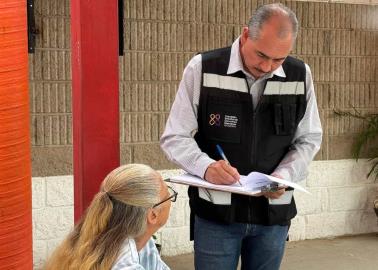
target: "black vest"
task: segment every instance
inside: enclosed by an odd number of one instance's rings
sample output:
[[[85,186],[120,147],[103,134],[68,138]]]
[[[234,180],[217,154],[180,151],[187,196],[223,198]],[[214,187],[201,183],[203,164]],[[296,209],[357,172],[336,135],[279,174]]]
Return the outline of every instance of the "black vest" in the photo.
[[[252,171],[257,171],[267,174],[271,174],[289,150],[297,127],[304,114],[306,107],[306,95],[305,82],[306,72],[304,62],[288,56],[282,65],[287,77],[274,76],[266,82],[263,93],[255,110],[253,107],[252,98],[245,75],[240,71],[234,74],[227,75],[229,63],[231,47],[206,52],[202,54],[202,81],[198,112],[198,131],[194,137],[201,150],[215,160],[222,159],[216,150],[216,143],[221,145],[231,165],[237,168],[240,174],[246,175]],[[199,197],[198,188],[190,187],[188,192],[190,200],[191,213],[208,220],[226,223],[247,223],[269,225],[287,225],[297,213],[294,198],[291,199],[291,204],[273,205],[264,196],[256,197],[232,194],[231,205],[218,205]]]

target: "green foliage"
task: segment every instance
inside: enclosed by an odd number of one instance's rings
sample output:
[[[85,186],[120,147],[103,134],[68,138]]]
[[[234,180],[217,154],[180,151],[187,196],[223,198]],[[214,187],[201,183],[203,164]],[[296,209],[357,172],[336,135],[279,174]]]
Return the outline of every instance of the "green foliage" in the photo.
[[[361,152],[364,147],[369,146],[369,155],[372,157],[368,160],[372,163],[372,167],[366,177],[370,177],[371,174],[375,175],[376,180],[378,177],[378,147],[372,147],[369,143],[378,138],[378,114],[368,114],[364,115],[360,112],[355,109],[354,108],[354,112],[348,112],[337,110],[334,111],[336,115],[341,116],[347,116],[363,120],[364,127],[362,131],[358,134],[355,142],[352,147],[352,151],[353,157],[357,160],[359,159]]]

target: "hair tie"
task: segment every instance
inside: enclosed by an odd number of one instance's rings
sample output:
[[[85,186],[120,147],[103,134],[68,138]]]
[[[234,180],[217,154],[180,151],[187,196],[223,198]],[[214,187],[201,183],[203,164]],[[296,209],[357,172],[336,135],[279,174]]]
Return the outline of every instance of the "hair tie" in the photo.
[[[107,192],[109,191],[104,190],[103,188],[101,191],[100,189],[100,193],[106,195],[110,198],[111,198],[111,195]]]

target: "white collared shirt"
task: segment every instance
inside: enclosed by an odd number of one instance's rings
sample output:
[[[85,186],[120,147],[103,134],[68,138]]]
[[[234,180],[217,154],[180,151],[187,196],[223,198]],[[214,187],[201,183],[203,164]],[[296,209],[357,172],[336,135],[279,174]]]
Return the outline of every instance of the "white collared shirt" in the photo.
[[[168,118],[165,129],[160,141],[161,148],[165,153],[168,159],[173,162],[186,171],[203,178],[208,166],[215,161],[209,157],[206,153],[202,152],[194,139],[194,135],[198,128],[197,118],[201,85],[202,57],[200,53],[191,59],[184,70],[182,79]],[[297,182],[306,179],[308,172],[308,166],[319,149],[322,138],[322,130],[316,100],[311,72],[309,67],[306,63],[306,72],[307,106],[305,114],[298,126],[293,139],[292,148],[287,154],[275,170],[274,173],[286,180]],[[265,80],[276,75],[282,77],[286,76],[282,66],[258,79],[256,79],[244,69],[239,50],[239,37],[232,45],[229,66],[226,74],[231,74],[241,70],[246,75],[253,101],[253,105],[255,109],[262,94]]]

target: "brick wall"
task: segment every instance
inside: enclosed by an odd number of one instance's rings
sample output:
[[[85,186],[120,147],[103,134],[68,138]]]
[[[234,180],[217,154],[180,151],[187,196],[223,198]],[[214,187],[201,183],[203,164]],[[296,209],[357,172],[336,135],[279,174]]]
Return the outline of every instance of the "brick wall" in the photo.
[[[36,27],[39,32],[36,38],[36,46],[34,54],[29,54],[30,101],[31,117],[32,168],[32,176],[58,175],[69,174],[72,172],[72,129],[71,86],[71,63],[70,40],[70,18],[69,16],[70,4],[69,0],[34,0]]]
[[[229,45],[239,35],[241,27],[247,22],[251,12],[259,4],[272,1],[222,0],[127,0],[124,7],[125,45],[124,56],[120,56],[120,126],[121,157],[122,163],[135,162],[147,163],[158,169],[174,168],[172,164],[167,161],[159,148],[158,141],[161,134],[184,67],[189,59],[197,52]],[[350,157],[350,146],[356,133],[361,127],[361,122],[355,119],[343,118],[335,118],[333,112],[335,108],[350,110],[354,107],[363,112],[377,111],[378,103],[377,81],[378,53],[376,46],[378,38],[378,5],[369,5],[334,3],[339,1],[305,2],[283,1],[297,13],[301,27],[293,54],[310,64],[314,78],[322,122],[325,133],[322,149],[316,158],[320,160],[336,160]],[[69,0],[35,0],[36,25],[39,31],[35,54],[30,54],[30,84],[33,176],[62,175],[72,173],[72,140],[70,46]],[[370,4],[378,1],[347,1]]]

